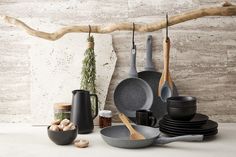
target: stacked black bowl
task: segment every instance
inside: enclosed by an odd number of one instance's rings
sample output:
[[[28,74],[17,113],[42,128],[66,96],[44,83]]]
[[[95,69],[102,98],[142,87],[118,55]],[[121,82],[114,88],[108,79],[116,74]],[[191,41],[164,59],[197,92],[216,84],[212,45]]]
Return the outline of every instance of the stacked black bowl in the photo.
[[[170,136],[190,135],[201,134],[205,136],[203,137],[208,137],[216,135],[218,132],[218,124],[215,122],[209,119],[207,115],[196,113],[197,108],[196,103],[196,99],[195,97],[185,96],[177,96],[175,97],[171,97],[167,99],[167,107],[168,115],[166,115],[159,121],[160,131]]]

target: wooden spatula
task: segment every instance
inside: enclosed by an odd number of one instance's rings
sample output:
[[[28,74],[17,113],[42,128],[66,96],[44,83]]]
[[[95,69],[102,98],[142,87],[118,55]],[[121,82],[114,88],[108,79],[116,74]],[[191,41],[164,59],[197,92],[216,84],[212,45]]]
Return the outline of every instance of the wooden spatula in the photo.
[[[170,75],[169,68],[169,61],[170,45],[170,38],[168,36],[168,13],[166,16],[167,25],[166,23],[166,37],[164,38],[163,45],[163,50],[164,64],[164,68],[160,79],[158,92],[158,96],[161,96],[161,92],[163,88],[164,85],[168,87],[171,92],[172,93],[167,95],[172,95],[173,91],[173,82]]]
[[[130,132],[130,139],[133,140],[141,140],[146,138],[140,133],[133,128],[130,123],[128,119],[124,114],[120,113],[119,116],[119,117],[121,120],[126,126]]]

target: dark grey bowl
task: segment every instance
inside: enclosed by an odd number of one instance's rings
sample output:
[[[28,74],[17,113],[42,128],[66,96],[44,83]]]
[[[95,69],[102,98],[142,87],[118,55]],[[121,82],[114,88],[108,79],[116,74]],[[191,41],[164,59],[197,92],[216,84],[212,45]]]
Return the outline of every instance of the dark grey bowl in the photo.
[[[196,99],[195,97],[185,96],[177,96],[175,97],[171,97],[167,99],[167,110],[168,114],[172,119],[177,120],[182,120],[186,121],[192,119],[196,113],[197,108],[196,103]]]
[[[77,128],[73,130],[65,131],[55,131],[49,130],[49,128],[50,126],[47,127],[48,136],[55,144],[60,145],[66,145],[70,144],[76,139],[77,135]]]
[[[179,108],[180,107],[185,107],[196,106],[196,98],[191,96],[173,96],[175,97],[171,97],[167,99],[167,105],[173,107]]]
[[[168,114],[172,119],[177,120],[182,120],[186,121],[192,119],[196,113],[196,106],[193,106],[189,107],[180,108],[168,107],[167,110]]]

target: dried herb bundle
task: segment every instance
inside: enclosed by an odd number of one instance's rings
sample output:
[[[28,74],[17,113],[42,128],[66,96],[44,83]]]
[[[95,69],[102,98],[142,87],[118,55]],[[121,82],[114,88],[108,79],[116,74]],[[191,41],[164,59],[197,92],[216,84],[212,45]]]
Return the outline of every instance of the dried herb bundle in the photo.
[[[84,55],[84,57],[82,71],[81,76],[82,74],[80,88],[86,90],[91,91],[89,92],[95,94],[96,92],[96,86],[95,82],[96,78],[96,63],[94,49],[94,37],[89,35],[88,40],[87,38],[88,43],[88,47],[85,52]],[[94,113],[94,111],[95,105],[92,100],[92,109]]]

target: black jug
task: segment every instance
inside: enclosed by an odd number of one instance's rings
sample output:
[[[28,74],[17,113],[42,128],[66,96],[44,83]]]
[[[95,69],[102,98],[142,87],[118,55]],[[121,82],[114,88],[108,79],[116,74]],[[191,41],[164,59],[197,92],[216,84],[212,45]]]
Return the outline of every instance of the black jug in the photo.
[[[77,125],[79,134],[83,134],[92,132],[94,127],[93,120],[98,114],[98,98],[96,94],[90,94],[89,91],[83,90],[75,90],[71,92],[73,93],[72,103],[71,116],[71,121],[76,125]],[[92,118],[91,103],[91,99],[89,99],[93,96],[95,97],[96,105],[96,112],[94,116]]]

